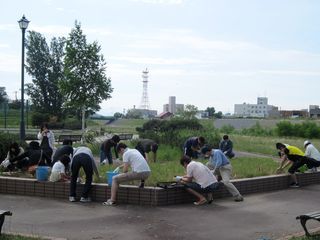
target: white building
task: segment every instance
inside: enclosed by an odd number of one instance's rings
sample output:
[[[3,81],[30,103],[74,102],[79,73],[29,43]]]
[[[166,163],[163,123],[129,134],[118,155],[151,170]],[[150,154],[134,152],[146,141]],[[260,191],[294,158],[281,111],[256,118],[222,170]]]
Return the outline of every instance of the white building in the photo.
[[[249,104],[245,103],[241,104],[235,104],[234,107],[234,116],[239,117],[262,117],[260,118],[268,117],[278,111],[278,108],[274,106],[270,105],[268,105],[268,98],[266,97],[258,97],[257,100],[257,104]]]

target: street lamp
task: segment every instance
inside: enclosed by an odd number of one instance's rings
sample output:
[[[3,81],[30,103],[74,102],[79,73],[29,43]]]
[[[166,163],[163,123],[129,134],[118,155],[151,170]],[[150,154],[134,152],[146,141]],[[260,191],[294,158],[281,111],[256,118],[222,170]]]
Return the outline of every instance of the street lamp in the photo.
[[[20,141],[24,141],[25,139],[25,132],[24,113],[24,58],[25,40],[25,30],[27,29],[29,22],[25,17],[23,14],[23,17],[18,21],[20,29],[22,30],[22,53],[21,72],[21,113],[20,118],[21,116],[20,123]]]

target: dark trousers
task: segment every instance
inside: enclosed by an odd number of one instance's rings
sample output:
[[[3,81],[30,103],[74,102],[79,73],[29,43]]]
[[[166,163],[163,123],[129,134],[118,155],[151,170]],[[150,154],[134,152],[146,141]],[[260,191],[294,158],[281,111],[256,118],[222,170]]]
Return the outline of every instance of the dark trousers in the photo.
[[[83,191],[81,196],[87,198],[90,191],[93,177],[93,170],[92,161],[89,155],[82,153],[75,156],[74,156],[71,167],[72,174],[71,178],[70,189],[70,196],[76,197],[76,193],[77,179],[79,175],[80,168],[82,167],[85,173],[86,177],[86,179]]]
[[[301,156],[298,160],[294,161],[292,165],[288,170],[288,172],[292,174],[296,172],[299,168],[305,164],[306,164],[308,169],[311,169],[315,167],[319,167],[320,165],[320,161],[315,160],[315,159],[304,156]]]

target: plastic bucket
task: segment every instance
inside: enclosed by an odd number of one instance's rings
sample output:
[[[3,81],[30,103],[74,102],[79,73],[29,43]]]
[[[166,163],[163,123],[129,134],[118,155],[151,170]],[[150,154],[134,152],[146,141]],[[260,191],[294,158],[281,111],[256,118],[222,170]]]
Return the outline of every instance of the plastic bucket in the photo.
[[[47,181],[49,173],[49,167],[45,166],[38,166],[36,169],[36,177],[38,181]]]
[[[119,174],[116,172],[112,172],[108,171],[107,173],[106,171],[106,176],[108,185],[111,186],[112,184],[112,180],[113,176],[115,176]]]

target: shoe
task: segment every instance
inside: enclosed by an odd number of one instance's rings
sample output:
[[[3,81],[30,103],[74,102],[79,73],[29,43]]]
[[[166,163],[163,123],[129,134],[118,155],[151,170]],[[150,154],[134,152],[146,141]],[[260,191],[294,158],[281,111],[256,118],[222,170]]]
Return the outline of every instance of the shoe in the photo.
[[[109,199],[105,202],[103,202],[104,207],[105,206],[110,206],[115,205],[117,204],[110,199]]]
[[[76,202],[77,201],[75,197],[71,196],[69,196],[69,201],[72,202]]]
[[[234,201],[239,202],[243,201],[245,199],[240,195],[239,195],[235,197],[234,200]]]
[[[85,203],[91,202],[91,198],[89,197],[81,197],[80,202]]]
[[[289,186],[289,187],[294,188],[299,188],[300,187],[298,183],[291,183]]]
[[[145,181],[143,180],[141,180],[141,182],[139,186],[139,188],[144,188]]]
[[[206,199],[202,199],[202,200],[197,201],[199,202],[194,202],[194,205],[198,206],[201,205],[202,205],[208,202],[207,201]]]

